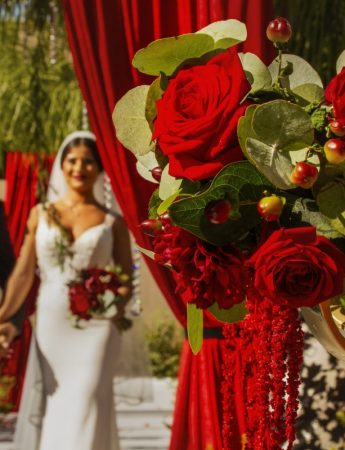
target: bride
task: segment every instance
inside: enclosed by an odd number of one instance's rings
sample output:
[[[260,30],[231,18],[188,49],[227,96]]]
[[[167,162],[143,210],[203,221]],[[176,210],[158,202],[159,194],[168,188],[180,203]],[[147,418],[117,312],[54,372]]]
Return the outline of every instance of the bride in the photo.
[[[132,264],[128,231],[122,218],[106,208],[96,198],[103,190],[101,173],[102,167],[96,148],[95,136],[89,132],[73,132],[64,140],[54,163],[48,198],[56,198],[47,205],[38,205],[31,210],[27,225],[27,233],[17,262],[7,284],[4,301],[0,309],[0,322],[7,322],[22,305],[31,287],[37,264],[41,281],[36,310],[35,340],[30,351],[29,367],[32,363],[33,354],[37,354],[43,385],[44,409],[42,426],[38,443],[28,442],[27,438],[18,445],[17,450],[119,450],[115,422],[112,386],[116,362],[120,347],[120,335],[114,323],[124,315],[124,308],[130,296],[130,285],[122,287],[123,300],[114,319],[91,319],[80,329],[74,328],[68,318],[68,292],[67,282],[71,280],[76,271],[88,267],[103,267],[112,262],[119,264],[124,273],[130,274]],[[28,403],[26,397],[30,397],[34,386],[29,386],[27,378],[22,404]],[[21,406],[18,423],[24,428],[30,425],[24,421]]]

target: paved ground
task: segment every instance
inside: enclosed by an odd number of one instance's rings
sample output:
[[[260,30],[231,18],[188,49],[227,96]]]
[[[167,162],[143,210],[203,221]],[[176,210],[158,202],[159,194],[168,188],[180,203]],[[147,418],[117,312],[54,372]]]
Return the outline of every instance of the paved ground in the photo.
[[[117,417],[121,447],[122,450],[167,450],[169,443],[170,432],[172,413],[174,398],[174,387],[169,380],[160,380],[154,379],[149,385],[149,398],[142,402],[133,404],[122,402],[117,405]],[[14,450],[11,444],[15,421],[15,415],[7,416],[7,421],[0,423],[0,450]]]

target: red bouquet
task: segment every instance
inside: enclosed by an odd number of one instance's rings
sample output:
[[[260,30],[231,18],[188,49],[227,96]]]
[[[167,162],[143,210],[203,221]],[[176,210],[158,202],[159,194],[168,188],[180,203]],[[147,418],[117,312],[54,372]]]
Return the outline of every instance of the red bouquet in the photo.
[[[69,307],[74,325],[79,326],[79,321],[84,320],[88,321],[92,318],[111,318],[115,317],[118,311],[117,304],[123,300],[123,293],[121,292],[124,284],[129,278],[120,271],[119,267],[106,267],[105,269],[95,268],[84,269],[78,272],[76,279],[72,281],[68,284],[69,288]]]

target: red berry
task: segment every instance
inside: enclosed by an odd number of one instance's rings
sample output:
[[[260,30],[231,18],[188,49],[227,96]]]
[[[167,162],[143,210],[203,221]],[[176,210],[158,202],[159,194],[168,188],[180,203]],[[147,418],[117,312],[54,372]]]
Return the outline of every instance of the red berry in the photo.
[[[140,227],[145,234],[152,236],[154,236],[155,232],[161,229],[162,228],[162,224],[160,220],[156,219],[147,219],[140,224]]]
[[[297,163],[295,167],[290,176],[291,181],[296,185],[306,189],[310,189],[315,182],[318,176],[318,170],[315,165],[302,161]]]
[[[218,200],[209,202],[205,209],[205,214],[210,223],[215,224],[222,224],[228,220],[231,212],[231,206],[229,202],[225,200]]]
[[[330,122],[329,126],[333,134],[337,135],[335,136],[341,137],[345,136],[345,121],[343,120],[334,120]]]
[[[328,161],[333,164],[339,164],[345,161],[345,141],[341,139],[330,139],[325,143],[324,148],[325,155]]]
[[[273,195],[264,197],[258,202],[257,207],[259,213],[263,218],[264,220],[269,222],[278,220],[281,214],[284,204],[283,198]]]
[[[163,226],[164,226],[171,223],[171,221],[168,211],[165,212],[165,213],[160,216],[160,220]]]
[[[152,176],[156,181],[160,182],[162,174],[162,168],[158,166],[154,168],[151,171]]]
[[[278,17],[270,22],[266,30],[266,34],[269,40],[275,43],[284,43],[288,42],[292,34],[291,26],[287,19],[282,17]]]

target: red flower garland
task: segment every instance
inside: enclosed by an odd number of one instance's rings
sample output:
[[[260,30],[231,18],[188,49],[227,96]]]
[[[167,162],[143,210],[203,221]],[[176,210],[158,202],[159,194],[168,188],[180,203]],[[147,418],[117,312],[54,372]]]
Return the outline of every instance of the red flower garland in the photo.
[[[235,366],[236,368],[235,353],[236,342],[235,340],[237,332],[235,324],[226,324],[223,328],[223,335],[225,339],[225,347],[227,351],[224,355],[222,370],[222,385],[221,389],[222,397],[222,409],[223,413],[222,428],[223,450],[230,450],[238,448],[239,443],[234,443],[235,435],[234,437],[235,417]]]
[[[262,298],[253,288],[247,301],[248,315],[243,323],[241,335],[242,354],[245,361],[244,370],[245,400],[247,415],[246,450],[280,450],[286,440],[291,450],[295,437],[295,424],[298,406],[298,398],[299,374],[303,356],[303,338],[297,309],[272,304],[267,298]]]

